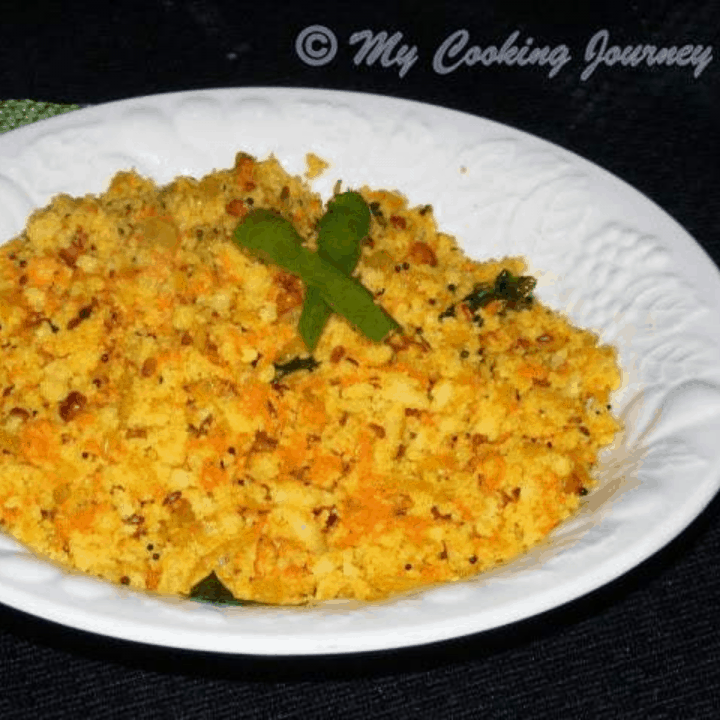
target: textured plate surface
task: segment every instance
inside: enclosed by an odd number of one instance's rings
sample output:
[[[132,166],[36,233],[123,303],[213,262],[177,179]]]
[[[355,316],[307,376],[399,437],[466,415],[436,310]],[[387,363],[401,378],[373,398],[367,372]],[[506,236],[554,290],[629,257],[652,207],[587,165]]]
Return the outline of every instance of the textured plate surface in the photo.
[[[440,227],[458,238],[468,254],[479,259],[524,254],[538,279],[539,298],[618,346],[626,378],[613,403],[628,422],[628,433],[603,462],[603,484],[577,518],[560,528],[546,545],[498,572],[374,605],[332,604],[311,608],[219,608],[143,594],[68,573],[38,559],[0,534],[0,602],[44,618],[105,635],[167,646],[223,652],[275,655],[340,653],[408,646],[460,636],[500,626],[558,606],[609,582],[647,558],[683,530],[704,508],[720,486],[720,275],[712,262],[686,232],[647,198],[591,163],[537,138],[474,116],[402,100],[331,91],[254,88],[189,92],[127,100],[77,111],[0,136],[0,243],[20,232],[30,211],[61,191],[77,195],[102,192],[115,171],[132,167],[162,183],[180,174],[198,175],[231,165],[239,148],[262,158],[273,152],[289,171],[303,173],[305,152],[312,151],[331,162],[331,168],[313,185],[327,198],[337,178],[352,188],[366,184],[400,190],[415,204],[433,204]]]

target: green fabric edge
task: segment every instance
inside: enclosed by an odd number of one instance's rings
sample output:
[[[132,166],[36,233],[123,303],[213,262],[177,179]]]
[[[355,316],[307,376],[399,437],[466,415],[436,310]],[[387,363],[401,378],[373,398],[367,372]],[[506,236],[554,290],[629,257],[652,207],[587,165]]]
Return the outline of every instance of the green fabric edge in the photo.
[[[27,99],[11,100],[0,100],[0,134],[31,123],[75,110],[81,107],[76,104],[66,104],[37,101]]]

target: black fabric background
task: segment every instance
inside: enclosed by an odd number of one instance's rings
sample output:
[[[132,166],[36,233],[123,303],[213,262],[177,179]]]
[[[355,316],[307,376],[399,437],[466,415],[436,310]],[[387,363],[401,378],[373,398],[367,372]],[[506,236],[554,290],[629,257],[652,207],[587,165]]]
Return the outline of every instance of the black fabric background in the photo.
[[[458,2],[249,3],[243,0],[120,0],[108,7],[84,1],[48,6],[25,2],[0,17],[0,99],[21,98],[87,104],[164,91],[251,85],[336,88],[393,95],[451,107],[500,121],[560,144],[618,175],[654,200],[694,236],[716,263],[720,263],[718,164],[720,160],[720,56],[696,79],[688,67],[599,68],[586,82],[580,79],[587,40],[604,27],[616,44],[711,45],[719,56],[720,5],[710,0],[581,3]],[[0,606],[0,717],[273,718],[650,718],[720,718],[720,640],[718,636],[720,532],[720,503],[717,498],[688,530],[645,564],[603,589],[543,616],[489,633],[412,650],[330,658],[261,659],[173,651],[110,640],[60,627]],[[541,44],[567,44],[574,59],[552,79],[543,68],[465,67],[443,77],[432,72],[430,61],[435,48],[451,31],[465,27],[477,45],[501,44],[514,29]],[[417,45],[420,59],[402,79],[395,68],[355,66],[348,36],[361,29],[404,33],[404,42]],[[297,33],[312,23],[331,27],[340,41],[336,59],[322,68],[302,64],[294,49]]]

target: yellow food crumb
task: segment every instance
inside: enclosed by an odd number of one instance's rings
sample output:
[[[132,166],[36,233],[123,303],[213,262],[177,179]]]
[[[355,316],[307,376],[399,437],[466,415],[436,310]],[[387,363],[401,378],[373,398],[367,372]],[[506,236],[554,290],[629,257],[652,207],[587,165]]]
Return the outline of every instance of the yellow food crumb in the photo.
[[[329,163],[313,153],[306,153],[306,161],[307,169],[305,175],[308,179],[314,179],[318,177],[329,167]]]

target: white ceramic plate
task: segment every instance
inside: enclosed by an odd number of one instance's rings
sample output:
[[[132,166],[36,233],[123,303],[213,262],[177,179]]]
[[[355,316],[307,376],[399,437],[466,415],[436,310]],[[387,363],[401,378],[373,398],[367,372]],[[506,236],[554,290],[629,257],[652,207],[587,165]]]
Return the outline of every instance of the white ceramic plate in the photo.
[[[268,655],[340,653],[410,646],[488,630],[556,607],[613,580],[664,546],[699,514],[719,488],[720,471],[720,277],[714,265],[686,232],[648,199],[599,167],[544,141],[484,119],[423,104],[374,96],[317,90],[235,89],[180,93],[122,101],[62,115],[0,136],[0,242],[19,233],[29,212],[61,191],[79,195],[103,191],[112,173],[132,166],[162,183],[179,174],[199,175],[231,164],[239,148],[263,158],[273,152],[289,170],[303,173],[305,152],[312,151],[331,162],[331,168],[314,186],[328,197],[337,178],[352,187],[365,184],[402,190],[414,204],[433,203],[441,228],[456,236],[472,256],[525,255],[540,278],[538,295],[619,347],[626,378],[614,404],[628,419],[629,431],[619,451],[604,461],[605,484],[576,519],[561,528],[545,547],[499,572],[376,605],[334,604],[306,609],[220,608],[142,594],[67,573],[36,559],[10,539],[0,535],[0,602],[47,619],[96,633],[170,647]]]

